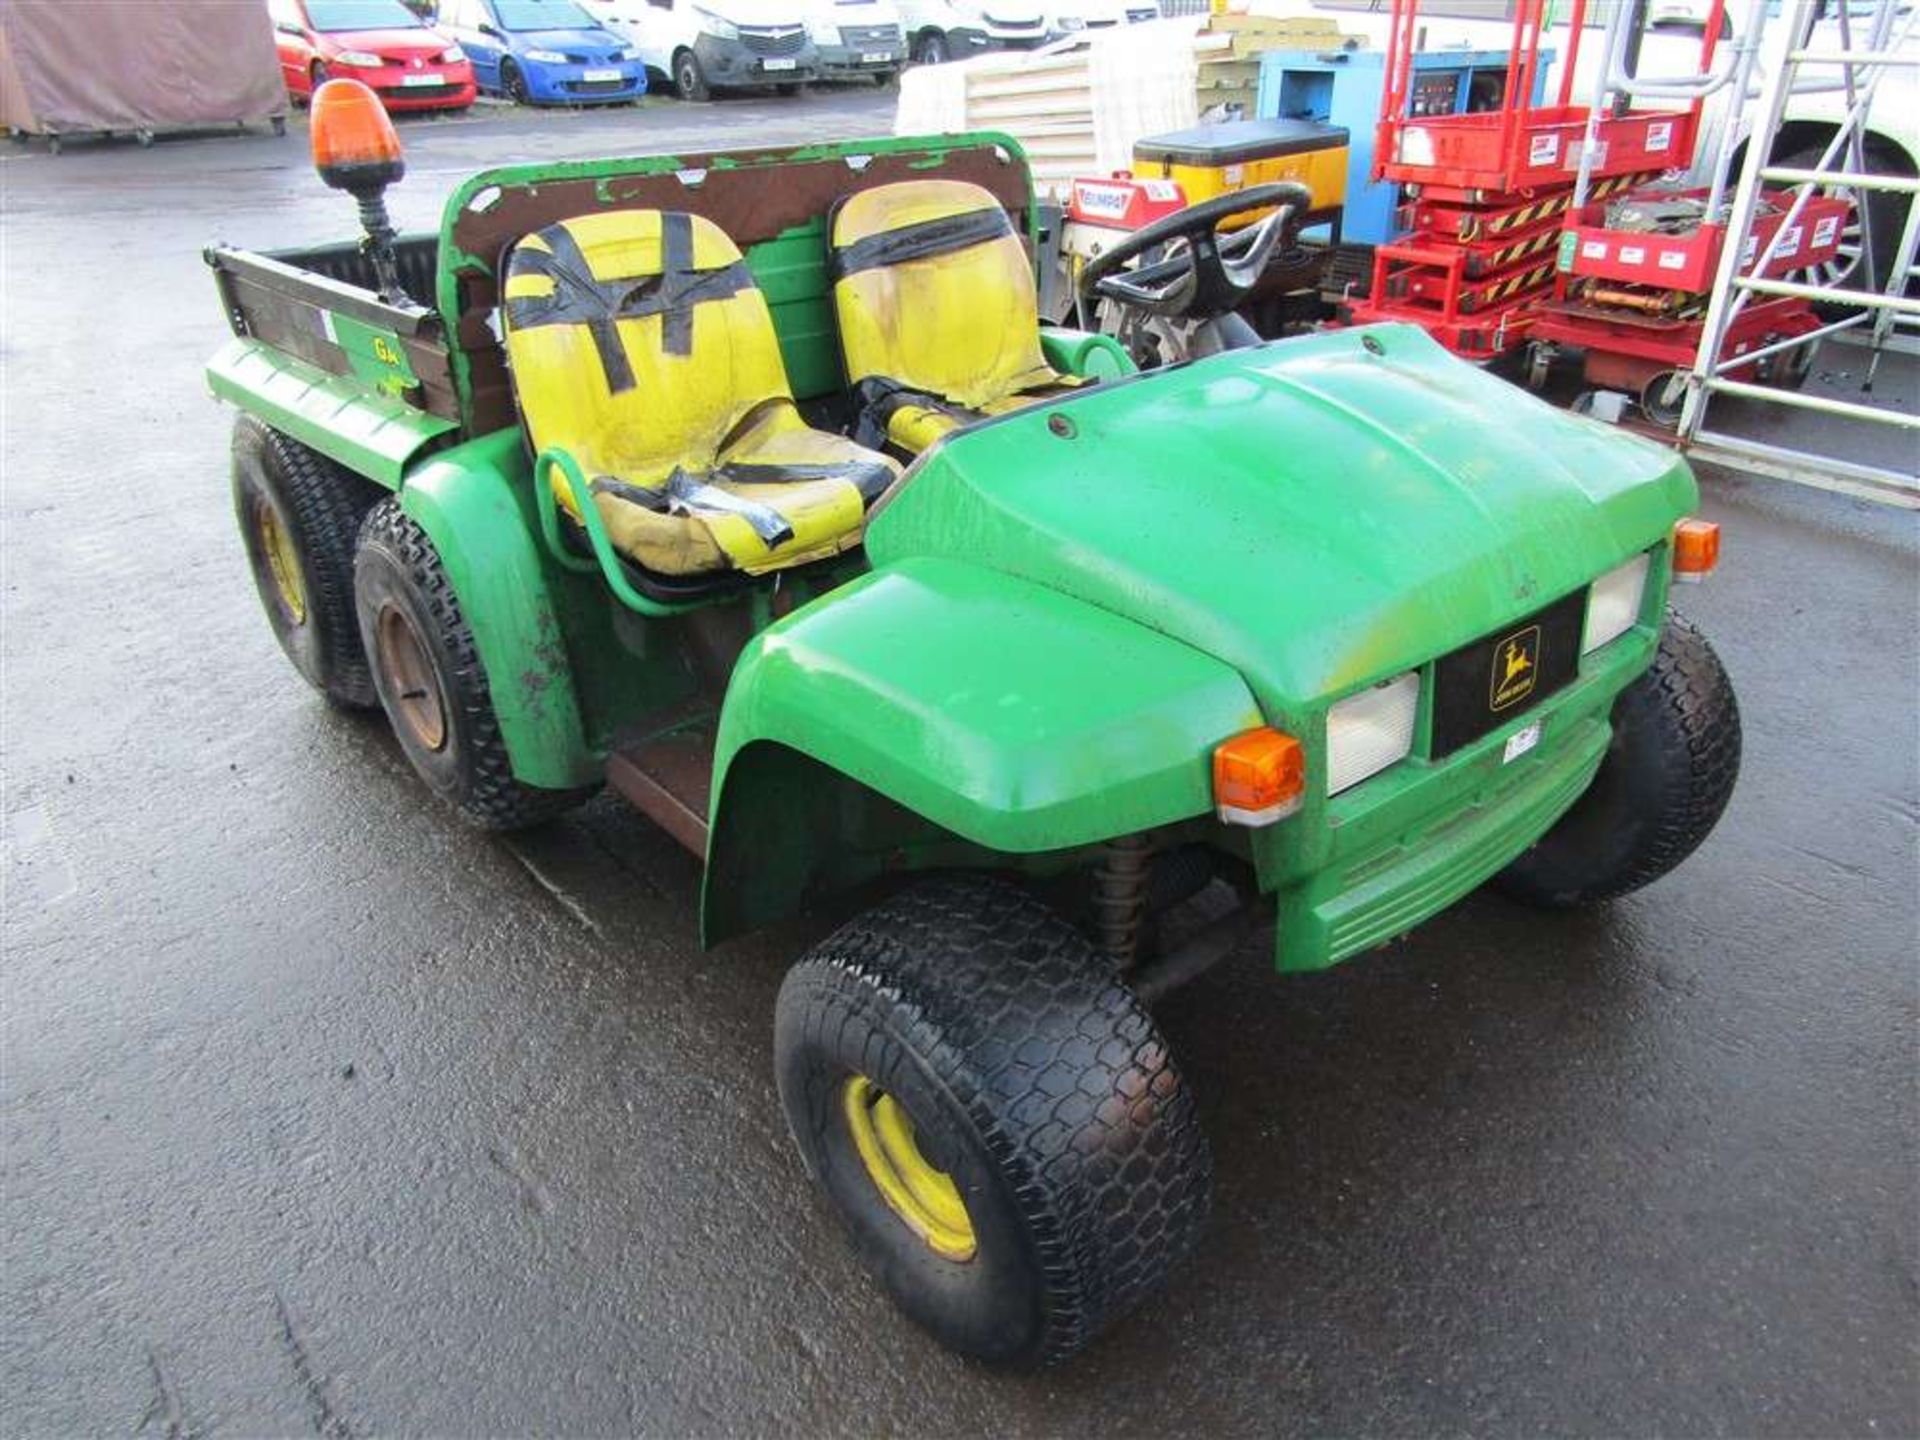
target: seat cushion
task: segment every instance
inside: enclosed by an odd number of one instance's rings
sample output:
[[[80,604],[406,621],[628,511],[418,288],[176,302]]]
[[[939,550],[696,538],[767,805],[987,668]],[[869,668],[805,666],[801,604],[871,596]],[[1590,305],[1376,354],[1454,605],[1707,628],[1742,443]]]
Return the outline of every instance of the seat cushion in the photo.
[[[867,507],[899,472],[896,463],[837,435],[807,427],[792,402],[770,313],[736,246],[716,225],[680,211],[603,211],[557,223],[520,241],[509,256],[503,295],[506,345],[516,395],[535,450],[563,447],[579,464],[612,544],[638,564],[664,575],[690,575],[734,569],[756,574],[824,557],[860,543]],[[578,519],[579,500],[554,471],[555,498]]]
[[[656,484],[641,484],[616,476],[586,472],[599,514],[615,547],[648,570],[667,575],[691,575],[732,568],[754,575],[822,559],[856,546],[862,538],[867,510],[901,473],[895,462],[844,437],[807,426],[790,401],[773,400],[754,413],[702,472],[677,467]]]
[[[930,179],[877,186],[847,198],[834,215],[831,238],[835,304],[846,371],[867,413],[866,439],[881,436],[914,453],[959,426],[1080,383],[1048,367],[1041,351],[1033,267],[1006,212],[986,189],[966,182]]]

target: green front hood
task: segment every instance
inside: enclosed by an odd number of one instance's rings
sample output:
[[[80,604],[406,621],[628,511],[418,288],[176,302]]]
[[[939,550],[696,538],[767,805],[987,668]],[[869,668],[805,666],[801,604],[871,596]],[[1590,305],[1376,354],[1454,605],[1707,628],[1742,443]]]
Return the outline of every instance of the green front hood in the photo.
[[[1115,612],[1232,664],[1248,681],[1269,718],[1279,722],[1459,646],[1574,590],[1662,537],[1698,498],[1688,467],[1665,449],[1558,410],[1450,355],[1416,328],[1389,324],[1269,344],[1106,385],[959,434],[928,456],[871,526],[868,552],[878,566],[910,556],[947,555],[1014,574]]]

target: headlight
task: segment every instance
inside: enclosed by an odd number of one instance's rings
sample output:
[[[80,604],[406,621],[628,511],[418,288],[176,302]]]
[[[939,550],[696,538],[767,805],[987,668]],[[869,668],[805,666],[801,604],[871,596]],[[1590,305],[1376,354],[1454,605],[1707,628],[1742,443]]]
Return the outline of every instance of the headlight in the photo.
[[[1337,794],[1406,757],[1411,751],[1420,690],[1419,673],[1410,671],[1379,683],[1332,706],[1327,718],[1328,795]]]
[[[531,49],[525,52],[524,59],[537,63],[560,65],[568,63],[568,58],[564,53],[545,49]]]
[[[1617,638],[1635,624],[1640,616],[1650,557],[1643,553],[1596,580],[1591,586],[1582,643],[1582,655],[1587,654]]]
[[[331,63],[353,67],[376,68],[386,63],[383,57],[373,53],[348,50],[340,52]]]
[[[718,39],[732,40],[738,38],[739,32],[737,25],[714,13],[695,7],[694,13],[698,18],[700,30],[704,33]]]
[[[445,50],[439,58],[441,62],[451,64],[465,61],[467,57],[465,53],[457,44]]]

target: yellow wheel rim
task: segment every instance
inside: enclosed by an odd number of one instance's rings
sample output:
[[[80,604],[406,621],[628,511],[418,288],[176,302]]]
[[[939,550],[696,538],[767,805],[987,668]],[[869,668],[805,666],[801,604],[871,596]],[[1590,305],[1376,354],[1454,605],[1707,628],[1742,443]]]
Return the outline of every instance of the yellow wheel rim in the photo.
[[[895,1214],[937,1254],[952,1261],[970,1261],[977,1249],[974,1230],[961,1197],[950,1176],[931,1165],[917,1144],[913,1124],[904,1107],[862,1075],[852,1076],[844,1083],[843,1104],[850,1133],[867,1174]]]
[[[306,596],[293,541],[270,504],[260,500],[255,507],[255,523],[262,549],[280,601],[294,625],[304,624],[307,612]]]

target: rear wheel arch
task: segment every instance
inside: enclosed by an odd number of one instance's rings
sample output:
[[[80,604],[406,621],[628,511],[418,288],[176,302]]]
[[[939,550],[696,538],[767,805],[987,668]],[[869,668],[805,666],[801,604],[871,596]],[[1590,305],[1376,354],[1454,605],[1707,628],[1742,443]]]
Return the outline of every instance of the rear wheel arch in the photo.
[[[478,466],[430,461],[411,472],[398,497],[401,510],[420,527],[438,555],[473,631],[481,662],[491,679],[500,728],[516,780],[547,789],[565,789],[598,782],[603,764],[588,742],[563,622],[535,539],[518,515],[502,516],[494,488],[502,478]]]

